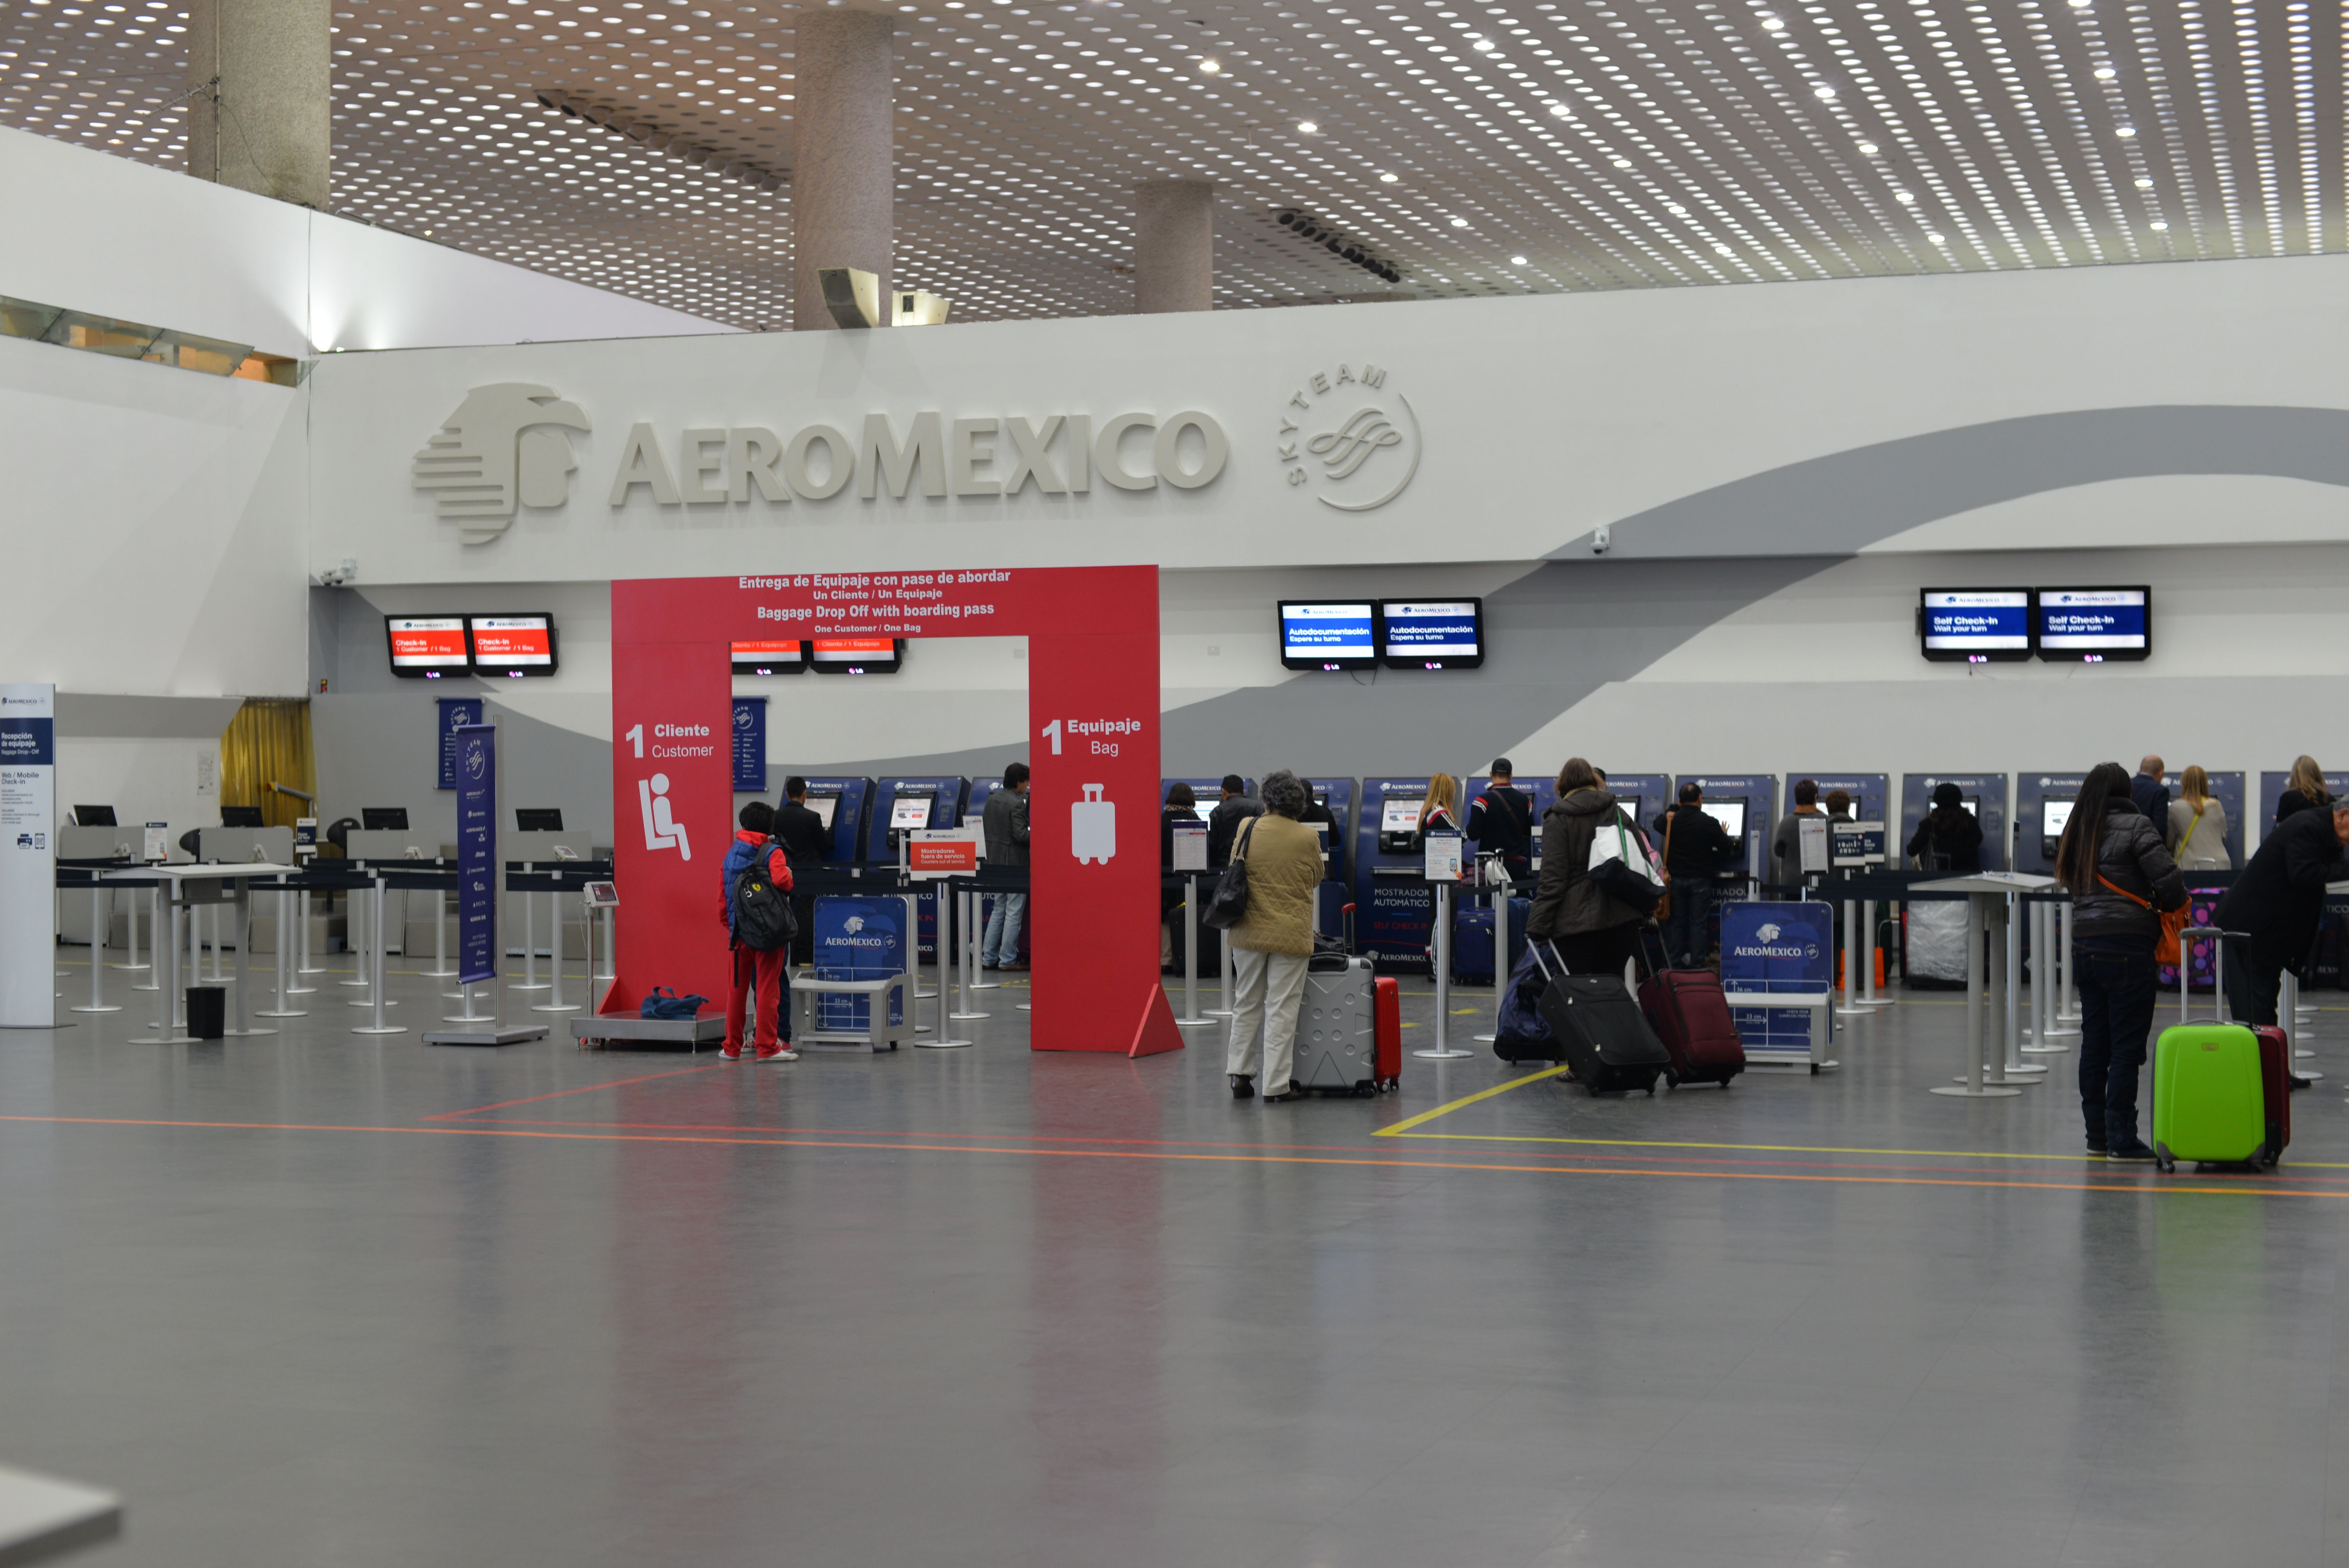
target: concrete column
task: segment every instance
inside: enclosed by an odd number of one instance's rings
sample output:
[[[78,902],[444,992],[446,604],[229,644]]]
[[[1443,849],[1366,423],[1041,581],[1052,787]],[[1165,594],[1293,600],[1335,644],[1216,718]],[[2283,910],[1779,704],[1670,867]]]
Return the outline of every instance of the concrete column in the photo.
[[[188,36],[188,171],[193,176],[320,210],[329,205],[331,126],[330,10],[328,0],[191,0]]]
[[[1137,314],[1211,310],[1214,256],[1214,184],[1204,181],[1157,181],[1137,185],[1134,269]]]
[[[892,21],[887,15],[843,8],[812,7],[800,11],[795,31],[796,110],[792,197],[794,222],[793,326],[798,331],[836,326],[824,305],[818,271],[845,265],[878,274],[885,325],[892,279],[894,156]]]

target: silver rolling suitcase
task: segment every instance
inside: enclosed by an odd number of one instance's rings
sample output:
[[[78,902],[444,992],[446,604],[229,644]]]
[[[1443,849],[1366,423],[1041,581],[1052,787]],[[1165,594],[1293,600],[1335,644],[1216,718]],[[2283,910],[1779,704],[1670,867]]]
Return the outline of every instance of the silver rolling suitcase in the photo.
[[[1293,1083],[1318,1093],[1350,1093],[1367,1097],[1376,1092],[1381,1077],[1377,1059],[1373,965],[1368,957],[1322,952],[1310,957],[1296,1037]]]

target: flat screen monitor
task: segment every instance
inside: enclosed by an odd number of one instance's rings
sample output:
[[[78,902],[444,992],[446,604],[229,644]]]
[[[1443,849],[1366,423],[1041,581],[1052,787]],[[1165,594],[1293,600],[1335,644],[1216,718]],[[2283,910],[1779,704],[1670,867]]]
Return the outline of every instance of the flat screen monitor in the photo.
[[[1448,600],[1384,600],[1379,605],[1384,662],[1391,667],[1436,670],[1479,667],[1485,656],[1481,598]]]
[[[520,831],[560,831],[564,830],[561,809],[541,808],[515,808],[516,829]]]
[[[362,807],[362,827],[368,830],[407,830],[409,826],[407,809]]]
[[[1925,589],[1920,590],[1919,625],[1923,655],[1930,660],[1958,662],[1991,662],[2027,659],[2031,655],[2030,591],[2022,589]]]
[[[2043,660],[2101,662],[2146,659],[2150,653],[2150,590],[2141,587],[2039,589],[2035,595],[2034,626],[2038,654]]]
[[[1707,799],[1701,802],[1701,809],[1718,822],[1732,840],[1742,845],[1744,841],[1747,803],[1743,799]]]
[[[802,640],[733,642],[731,645],[731,665],[734,674],[758,676],[796,673],[805,668],[807,664],[807,644]]]
[[[555,631],[551,615],[537,613],[467,616],[467,626],[475,673],[489,676],[553,676],[557,667]]]
[[[1279,601],[1282,665],[1288,669],[1333,672],[1371,668],[1378,663],[1374,605],[1369,601]]]
[[[2043,801],[2043,837],[2049,840],[2059,840],[2065,831],[2075,801],[2049,799]]]
[[[259,806],[243,806],[226,805],[222,808],[222,827],[257,829],[264,826],[262,810]]]
[[[905,639],[885,637],[814,638],[812,643],[812,665],[817,673],[860,675],[895,673],[901,666]]]
[[[466,674],[471,666],[464,617],[456,615],[386,615],[390,668],[395,676],[409,678],[432,678]]]
[[[1210,820],[1215,810],[1221,803],[1219,799],[1198,799],[1195,800],[1194,810],[1198,820],[1204,822]]]
[[[803,804],[818,816],[828,832],[832,828],[839,800],[837,796],[810,794]]]
[[[115,808],[109,805],[77,805],[72,810],[75,821],[79,826],[118,826]]]
[[[899,794],[894,797],[888,827],[895,829],[915,830],[927,828],[935,797],[934,793]]]
[[[1424,796],[1415,797],[1387,795],[1382,801],[1379,831],[1383,834],[1418,832]]]

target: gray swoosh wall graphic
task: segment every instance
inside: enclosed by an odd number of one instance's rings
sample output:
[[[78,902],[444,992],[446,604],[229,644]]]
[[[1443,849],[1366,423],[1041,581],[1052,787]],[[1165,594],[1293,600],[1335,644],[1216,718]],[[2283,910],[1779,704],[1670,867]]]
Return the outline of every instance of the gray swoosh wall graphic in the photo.
[[[1332,777],[1419,771],[1488,755],[1549,722],[1605,685],[1629,678],[1716,622],[1879,541],[1943,517],[2049,490],[2122,479],[2189,474],[2268,475],[2349,487],[2349,411],[2299,407],[2158,405],[2031,416],[1947,429],[1841,451],[1748,476],[1617,521],[1609,557],[1589,558],[1587,533],[1550,552],[1547,562],[1485,599],[1492,653],[1476,680],[1387,670],[1371,680],[1303,674],[1275,686],[1244,688],[1165,714],[1161,766],[1168,776],[1212,776],[1282,765]],[[854,774],[938,773],[984,778],[1029,755],[1025,743],[919,757],[861,760],[837,769]],[[1621,769],[1648,768],[1647,758],[1612,758]]]

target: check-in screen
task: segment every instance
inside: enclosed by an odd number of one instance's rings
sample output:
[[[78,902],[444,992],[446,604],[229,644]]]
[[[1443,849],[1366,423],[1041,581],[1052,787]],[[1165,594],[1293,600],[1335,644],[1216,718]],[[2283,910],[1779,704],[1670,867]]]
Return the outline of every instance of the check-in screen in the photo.
[[[2066,828],[2075,802],[2070,801],[2047,800],[2043,802],[2043,838],[2060,839]]]
[[[900,793],[894,798],[889,825],[892,829],[922,829],[927,826],[935,798],[934,793],[907,794]]]
[[[2039,645],[2044,652],[2064,655],[2095,653],[2140,655],[2149,652],[2148,591],[2142,588],[2122,589],[2041,589],[2038,593]]]
[[[554,663],[551,617],[541,614],[524,615],[480,615],[467,617],[476,665],[489,670],[521,669],[551,669]]]
[[[1929,655],[2003,654],[2008,656],[2026,656],[2030,645],[2029,590],[1922,590],[1922,646]]]
[[[1701,809],[1718,822],[1730,838],[1742,843],[1744,831],[1746,803],[1741,800],[1719,801],[1708,800],[1702,802]]]
[[[462,616],[387,616],[390,666],[397,673],[439,670],[463,671],[470,663]]]
[[[1381,833],[1405,833],[1417,831],[1425,797],[1405,797],[1390,795],[1383,799],[1380,828]]]
[[[805,801],[806,806],[818,816],[827,830],[833,828],[835,812],[839,802],[837,796],[821,796],[810,795]]]
[[[1283,665],[1289,668],[1312,668],[1333,665],[1339,667],[1366,667],[1376,660],[1373,633],[1373,607],[1370,602],[1311,602],[1282,601],[1279,604]]]
[[[1390,663],[1476,658],[1482,655],[1481,605],[1478,601],[1387,601],[1381,603],[1384,628],[1384,653]]]

